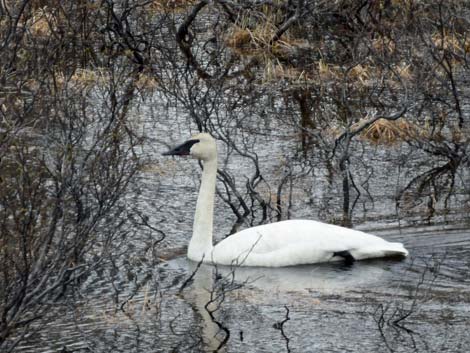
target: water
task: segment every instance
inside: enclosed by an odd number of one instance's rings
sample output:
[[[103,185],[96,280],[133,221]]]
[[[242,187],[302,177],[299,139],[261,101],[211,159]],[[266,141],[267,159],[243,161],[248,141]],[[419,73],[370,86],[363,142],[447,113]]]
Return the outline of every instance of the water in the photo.
[[[90,276],[81,297],[76,292],[76,297],[63,307],[57,308],[62,316],[18,348],[18,352],[168,352],[172,351],[185,352],[216,351],[227,352],[438,352],[447,351],[464,352],[470,341],[467,331],[470,320],[469,268],[470,264],[470,233],[466,230],[447,231],[391,232],[381,235],[390,241],[403,241],[412,255],[404,261],[390,260],[360,261],[349,267],[340,263],[280,268],[232,268],[201,265],[192,281],[186,283],[197,266],[181,255],[147,269],[151,275],[139,285],[125,277],[109,277],[105,274]],[[207,309],[214,310],[214,319],[222,325],[222,330],[210,317],[205,305],[212,300]],[[289,320],[280,325],[286,318],[287,309]]]
[[[141,231],[119,244],[113,261],[90,274],[60,305],[50,312],[50,321],[30,332],[29,337],[16,348],[18,352],[289,352],[466,352],[470,339],[467,334],[470,318],[470,232],[462,208],[464,204],[458,193],[451,200],[449,209],[428,222],[424,213],[399,214],[395,207],[396,192],[416,174],[415,163],[423,157],[401,146],[389,151],[371,148],[353,160],[352,170],[358,181],[365,181],[369,172],[373,174],[361,190],[367,187],[372,199],[363,196],[355,211],[355,224],[389,240],[403,242],[411,254],[405,261],[389,260],[362,261],[348,267],[340,263],[281,268],[231,268],[202,265],[192,277],[197,265],[185,258],[185,249],[190,237],[200,173],[199,165],[193,161],[159,157],[169,144],[183,141],[189,133],[184,119],[175,119],[176,114],[168,114],[169,125],[162,117],[158,127],[146,120],[148,137],[155,144],[143,146],[142,155],[149,159],[148,167],[134,180],[128,200],[130,208],[140,210],[160,232]],[[312,173],[296,179],[293,189],[292,217],[336,221],[341,212],[340,178],[330,185],[320,160]],[[256,143],[262,173],[272,190],[276,190],[284,159],[291,149],[292,140],[272,137]],[[219,164],[234,174],[241,193],[252,168],[248,161],[235,155]],[[216,242],[228,234],[235,219],[227,206],[217,197],[215,219]],[[468,171],[461,171],[460,181],[468,180]],[[143,112],[143,116],[155,116],[155,112]]]

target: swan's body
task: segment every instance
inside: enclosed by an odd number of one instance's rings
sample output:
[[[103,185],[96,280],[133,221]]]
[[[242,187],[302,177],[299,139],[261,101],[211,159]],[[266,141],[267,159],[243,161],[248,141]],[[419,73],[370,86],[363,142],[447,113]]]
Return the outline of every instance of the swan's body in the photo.
[[[336,254],[347,251],[356,260],[389,256],[406,255],[406,251],[400,243],[391,243],[373,235],[346,228],[310,220],[287,220],[246,229],[232,235],[215,246],[210,253],[211,259],[214,263],[229,265],[234,263],[249,266],[261,266],[274,267],[316,263],[342,260],[345,258]],[[199,257],[188,255],[192,260],[199,261]]]
[[[197,262],[202,261],[216,264],[231,265],[276,267],[344,260],[351,261],[372,258],[395,256],[407,256],[408,252],[401,243],[390,243],[376,236],[355,230],[310,220],[290,220],[258,226],[246,229],[232,235],[214,246],[212,233],[214,201],[217,169],[217,152],[215,140],[208,134],[199,134],[194,136],[184,144],[163,155],[190,155],[203,161],[203,174],[196,209],[192,236],[188,249],[188,258]]]

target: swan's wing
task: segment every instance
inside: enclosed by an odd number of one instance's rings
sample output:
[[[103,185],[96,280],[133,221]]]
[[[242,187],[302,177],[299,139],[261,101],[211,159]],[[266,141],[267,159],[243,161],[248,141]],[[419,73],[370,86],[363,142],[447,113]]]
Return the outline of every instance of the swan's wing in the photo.
[[[390,243],[378,237],[355,230],[309,220],[291,220],[259,226],[247,229],[233,235],[216,245],[212,254],[214,262],[226,264],[236,264],[248,266],[267,266],[271,267],[313,263],[342,260],[341,256],[334,256],[347,250],[355,259],[400,255],[406,256],[407,252],[400,243]]]

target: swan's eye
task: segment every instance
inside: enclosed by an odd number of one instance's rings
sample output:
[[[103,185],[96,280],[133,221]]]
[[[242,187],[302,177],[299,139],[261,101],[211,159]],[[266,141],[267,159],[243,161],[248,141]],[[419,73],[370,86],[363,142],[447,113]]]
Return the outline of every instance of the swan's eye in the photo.
[[[190,150],[193,145],[201,141],[197,139],[193,139],[195,140],[189,140],[167,152],[165,152],[161,155],[168,155],[183,156],[188,155],[190,154]]]

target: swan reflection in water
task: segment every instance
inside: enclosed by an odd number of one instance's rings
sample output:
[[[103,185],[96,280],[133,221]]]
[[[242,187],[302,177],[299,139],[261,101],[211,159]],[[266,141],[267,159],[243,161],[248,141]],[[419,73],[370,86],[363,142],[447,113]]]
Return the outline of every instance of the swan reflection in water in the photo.
[[[188,277],[193,274],[192,283],[182,290],[183,297],[201,317],[201,332],[205,347],[209,351],[217,351],[226,336],[214,319],[221,317],[220,312],[215,312],[212,318],[209,311],[217,309],[218,302],[217,297],[222,289],[227,296],[232,290],[237,296],[237,301],[242,306],[246,303],[262,303],[262,305],[283,306],[287,302],[296,301],[301,298],[309,298],[320,303],[317,299],[325,296],[338,295],[347,291],[358,291],[381,287],[390,281],[393,275],[389,267],[398,262],[390,260],[375,260],[358,262],[353,265],[347,265],[343,263],[332,263],[275,268],[253,267],[236,267],[196,263],[181,257],[167,262],[167,268],[186,272]],[[223,311],[224,303],[218,308]]]

